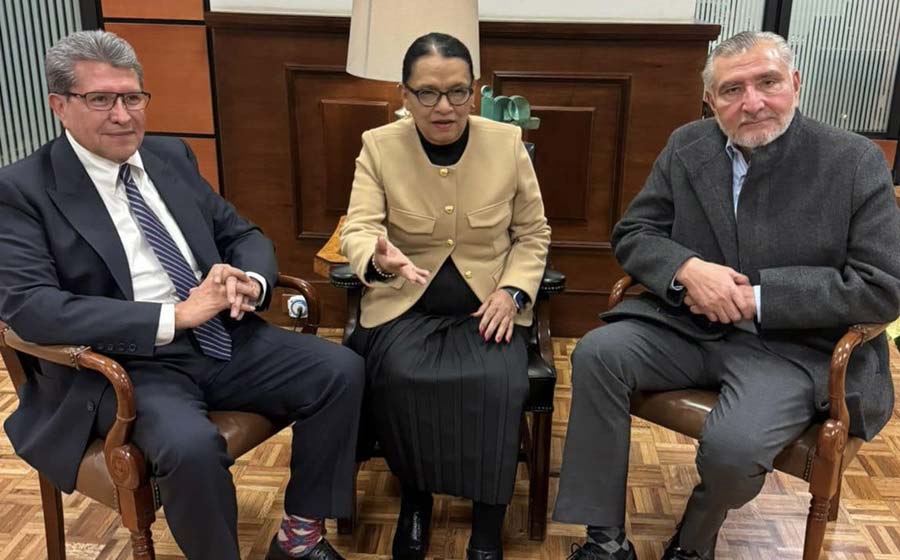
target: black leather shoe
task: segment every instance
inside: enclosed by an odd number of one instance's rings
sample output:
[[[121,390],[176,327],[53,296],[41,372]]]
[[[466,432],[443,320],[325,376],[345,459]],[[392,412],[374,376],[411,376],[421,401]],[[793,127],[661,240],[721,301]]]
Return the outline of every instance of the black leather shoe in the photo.
[[[571,553],[567,560],[611,560],[615,557],[592,542],[587,542],[582,545],[573,543],[571,547]],[[635,549],[633,544],[629,541],[630,549],[628,554],[624,560],[637,560]]]
[[[503,560],[503,554],[502,549],[486,550],[475,549],[467,546],[466,556],[467,560]]]
[[[407,503],[402,503],[392,546],[392,556],[394,560],[423,560],[428,550],[430,533],[430,524],[432,513],[431,505],[426,506]]]
[[[323,537],[319,543],[304,555],[299,557],[299,559],[308,560],[345,560]],[[276,534],[273,538],[266,556],[266,560],[299,560],[289,555],[283,550],[278,542]]]
[[[705,560],[705,558],[697,552],[684,549],[679,545],[681,525],[676,528],[676,532],[668,543],[661,560]]]

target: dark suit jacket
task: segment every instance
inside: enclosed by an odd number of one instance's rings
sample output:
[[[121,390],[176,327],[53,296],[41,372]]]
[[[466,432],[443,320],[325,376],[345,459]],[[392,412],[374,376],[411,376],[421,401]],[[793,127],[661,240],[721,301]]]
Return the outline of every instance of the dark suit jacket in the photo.
[[[732,328],[698,319],[682,306],[683,293],[668,289],[677,269],[692,255],[745,273],[755,285],[761,285],[761,339],[770,349],[806,370],[815,382],[817,406],[823,411],[828,407],[827,384],[831,349],[850,324],[893,321],[900,313],[900,213],[895,202],[890,174],[879,149],[869,139],[810,120],[798,112],[787,132],[770,144],[754,151],[735,219],[732,190],[732,164],[725,151],[726,139],[713,119],[691,123],[674,131],[646,183],[614,230],[613,239],[616,255],[625,270],[649,289],[650,295],[626,301],[603,316],[607,321],[632,316],[664,323],[693,338],[719,338]],[[873,438],[891,416],[893,398],[886,339],[882,337],[855,352],[850,363],[847,385],[852,434]]]
[[[134,301],[129,265],[117,231],[95,187],[64,134],[25,159],[0,171],[0,317],[25,339],[42,344],[72,344],[90,346],[96,351],[125,360],[134,356],[153,356],[161,304]],[[259,273],[268,281],[268,299],[278,274],[272,245],[256,226],[241,218],[230,204],[213,192],[199,174],[193,153],[180,139],[163,137],[146,137],[140,150],[144,166],[184,235],[204,275],[216,263],[227,262],[239,268]],[[101,375],[42,362],[39,374],[30,379],[21,392],[19,406],[4,425],[17,453],[66,492],[74,490],[77,467],[90,439],[98,402],[107,383]],[[223,314],[227,329],[236,326]]]

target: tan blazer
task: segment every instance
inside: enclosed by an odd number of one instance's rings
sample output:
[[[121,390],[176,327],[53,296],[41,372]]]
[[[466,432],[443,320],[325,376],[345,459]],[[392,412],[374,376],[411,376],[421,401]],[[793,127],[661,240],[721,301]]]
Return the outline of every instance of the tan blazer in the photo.
[[[411,117],[368,131],[362,135],[363,146],[357,161],[347,218],[341,232],[341,248],[356,274],[367,286],[361,302],[361,325],[370,328],[396,318],[412,307],[427,287],[411,283],[400,277],[386,282],[365,282],[365,272],[379,236],[385,236],[418,266],[435,274],[450,255],[475,294],[482,301],[500,286],[511,286],[524,290],[534,302],[545,267],[550,235],[538,184],[531,162],[523,145],[519,128],[470,115],[469,139],[465,152],[455,165],[444,167],[431,164],[424,150]],[[516,324],[527,326],[533,321],[530,305],[516,316]]]

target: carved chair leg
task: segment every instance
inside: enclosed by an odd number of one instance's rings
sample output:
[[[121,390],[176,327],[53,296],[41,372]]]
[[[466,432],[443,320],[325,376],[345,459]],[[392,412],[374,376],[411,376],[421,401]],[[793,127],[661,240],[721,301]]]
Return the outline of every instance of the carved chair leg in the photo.
[[[552,426],[552,412],[535,412],[532,416],[532,428],[531,447],[529,457],[529,539],[543,542],[546,536],[549,483],[551,430]]]
[[[155,503],[151,484],[147,481],[134,491],[118,486],[120,512],[122,519],[122,523],[131,533],[132,554],[134,560],[155,560],[155,554],[151,530],[152,524],[155,520]]]
[[[827,521],[829,501],[827,497],[813,495],[811,500],[810,511],[807,520],[806,530],[803,553],[803,560],[818,560],[823,544]]]
[[[803,560],[818,560],[823,545],[826,528],[829,517],[829,508],[833,498],[838,498],[841,481],[841,464],[846,431],[839,422],[829,419],[820,430],[817,446],[811,470],[809,490],[812,496],[807,522],[803,554]]]
[[[61,493],[45,476],[39,473],[39,482],[42,504],[46,539],[48,560],[66,560],[64,522]]]
[[[143,530],[131,530],[131,539],[133,558],[135,560],[155,560],[155,553],[153,544],[151,531],[149,527]]]
[[[353,478],[352,487],[352,491],[351,518],[341,518],[337,519],[338,534],[342,535],[349,535],[353,533],[358,521],[358,515],[357,478],[362,464],[357,462],[356,470]]]
[[[827,521],[836,521],[838,517],[839,511],[841,494],[842,484],[842,475],[838,482],[837,491],[831,500],[829,508],[828,516]]]

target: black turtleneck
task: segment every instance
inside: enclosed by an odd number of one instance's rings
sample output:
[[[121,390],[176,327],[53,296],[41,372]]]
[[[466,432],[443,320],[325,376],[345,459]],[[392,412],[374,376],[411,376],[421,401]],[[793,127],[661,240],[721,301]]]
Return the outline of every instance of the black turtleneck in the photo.
[[[420,130],[416,127],[417,134],[430,162],[435,165],[447,166],[457,163],[462,156],[466,148],[469,135],[469,125],[468,121],[464,130],[460,137],[452,143],[444,145],[439,145],[429,142],[422,134]]]

